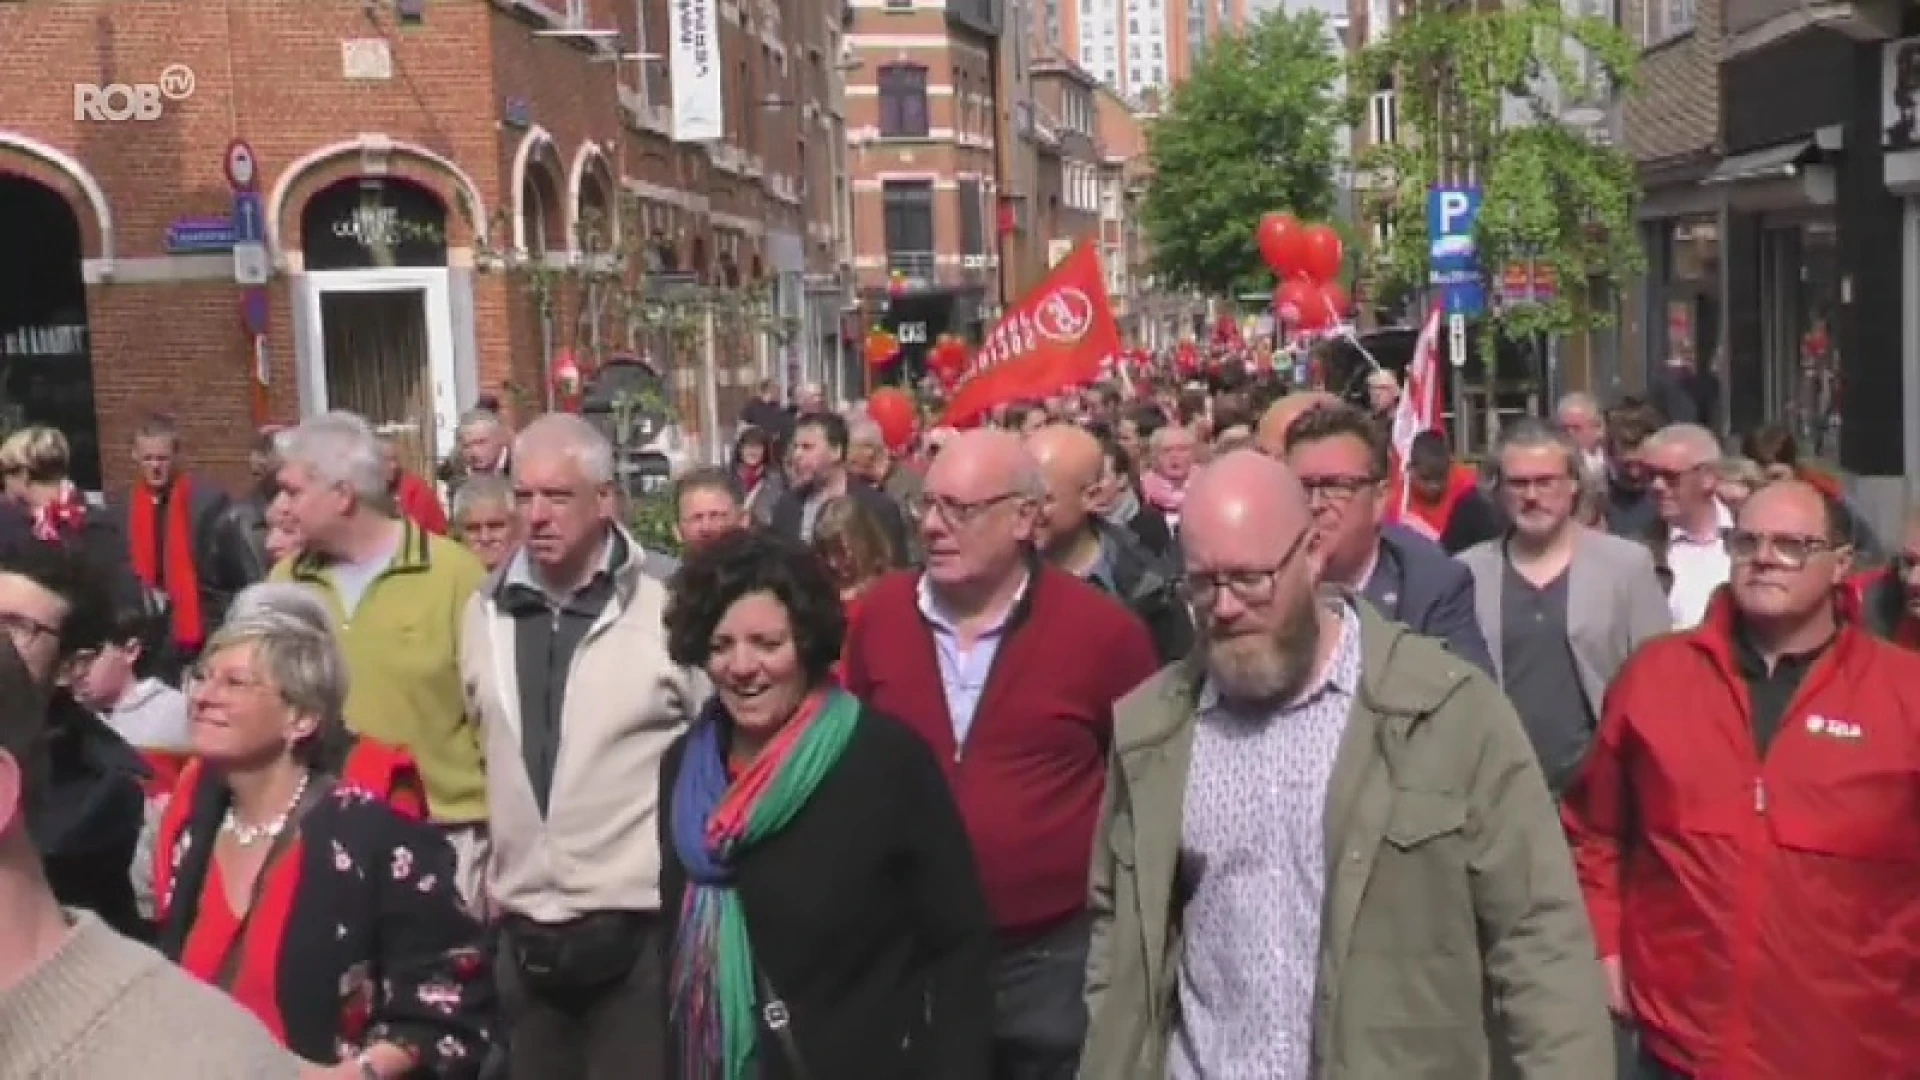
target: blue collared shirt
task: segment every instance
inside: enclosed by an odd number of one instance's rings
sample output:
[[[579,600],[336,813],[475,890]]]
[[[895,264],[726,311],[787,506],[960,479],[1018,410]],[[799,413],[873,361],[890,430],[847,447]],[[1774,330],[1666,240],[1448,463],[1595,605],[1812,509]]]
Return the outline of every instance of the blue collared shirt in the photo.
[[[1009,620],[1023,599],[1032,578],[1023,581],[1005,612],[992,624],[979,632],[970,648],[962,649],[957,625],[940,608],[924,573],[916,585],[918,609],[932,631],[944,695],[953,727],[956,746],[964,746]]]

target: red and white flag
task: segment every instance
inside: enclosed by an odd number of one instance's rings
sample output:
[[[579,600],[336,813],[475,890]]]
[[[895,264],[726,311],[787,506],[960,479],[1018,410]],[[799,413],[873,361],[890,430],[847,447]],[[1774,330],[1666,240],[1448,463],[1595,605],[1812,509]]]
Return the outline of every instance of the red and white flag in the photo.
[[[1391,439],[1395,470],[1401,477],[1399,508],[1404,518],[1411,487],[1404,480],[1405,467],[1415,436],[1426,431],[1440,429],[1441,347],[1442,315],[1440,305],[1436,303],[1430,310],[1417,338],[1391,428]]]

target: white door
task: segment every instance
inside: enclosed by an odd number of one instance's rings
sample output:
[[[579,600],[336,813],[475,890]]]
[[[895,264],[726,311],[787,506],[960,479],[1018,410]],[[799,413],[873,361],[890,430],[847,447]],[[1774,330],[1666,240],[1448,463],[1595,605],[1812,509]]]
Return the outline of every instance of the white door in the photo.
[[[310,355],[300,357],[301,396],[309,415],[337,408],[358,412],[385,434],[394,436],[404,449],[403,460],[426,477],[432,477],[434,464],[454,448],[458,409],[448,270],[429,268],[386,269],[308,272],[301,293]]]

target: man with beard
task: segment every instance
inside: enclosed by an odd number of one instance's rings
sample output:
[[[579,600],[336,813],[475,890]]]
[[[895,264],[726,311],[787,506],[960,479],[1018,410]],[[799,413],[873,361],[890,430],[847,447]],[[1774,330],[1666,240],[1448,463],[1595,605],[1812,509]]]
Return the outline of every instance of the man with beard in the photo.
[[[879,490],[853,474],[848,467],[849,432],[846,420],[834,413],[803,414],[797,419],[788,458],[792,484],[772,510],[771,530],[805,544],[810,543],[819,509],[832,498],[849,497],[873,516],[883,530],[897,559],[911,550],[901,507]]]
[[[1317,594],[1320,555],[1310,548],[1311,517],[1306,489],[1284,464],[1252,452],[1232,452],[1202,472],[1186,500],[1185,583],[1200,624],[1202,647],[1123,699],[1117,708],[1105,805],[1094,848],[1091,895],[1095,923],[1087,976],[1091,1024],[1081,1075],[1152,1080],[1226,1076],[1305,1080],[1330,1062],[1353,1077],[1510,1075],[1535,1080],[1612,1076],[1615,1061],[1603,980],[1563,836],[1536,759],[1514,710],[1482,671],[1346,593]]]

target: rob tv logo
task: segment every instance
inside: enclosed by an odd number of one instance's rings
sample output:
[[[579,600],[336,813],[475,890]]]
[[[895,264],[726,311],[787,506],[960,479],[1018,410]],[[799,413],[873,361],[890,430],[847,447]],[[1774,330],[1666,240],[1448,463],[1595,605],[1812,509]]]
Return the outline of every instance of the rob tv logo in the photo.
[[[162,118],[167,101],[179,102],[189,98],[195,90],[195,75],[187,65],[173,64],[164,69],[155,83],[74,84],[74,121],[152,121]]]

